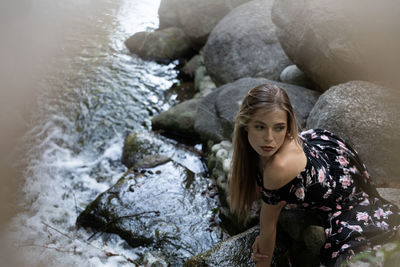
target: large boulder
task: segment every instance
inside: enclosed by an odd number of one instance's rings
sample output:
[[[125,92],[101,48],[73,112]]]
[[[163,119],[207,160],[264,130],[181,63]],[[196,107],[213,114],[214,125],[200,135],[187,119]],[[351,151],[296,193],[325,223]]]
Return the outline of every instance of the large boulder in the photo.
[[[170,27],[180,27],[180,22],[178,14],[178,11],[182,0],[161,0],[160,5],[158,10],[159,20],[159,29],[162,29]]]
[[[250,0],[226,0],[222,1],[208,0],[196,1],[198,0],[162,0],[159,9],[160,28],[173,26],[182,28],[189,38],[191,46],[196,49],[200,49],[205,43],[209,34],[218,22],[235,7],[249,1]]]
[[[234,125],[234,118],[240,106],[243,99],[250,89],[262,84],[270,83],[275,84],[283,88],[287,93],[294,108],[295,114],[300,124],[304,127],[309,113],[319,96],[318,92],[294,85],[281,83],[261,78],[243,78],[234,82],[222,86],[216,89],[202,99],[198,107],[196,117],[194,128],[203,140],[211,140],[218,142],[226,139],[230,140],[232,136]]]
[[[272,22],[270,16],[273,0],[255,0],[237,7],[221,20],[213,30],[210,35],[204,48],[204,61],[208,71],[219,85],[231,82],[244,77],[262,77],[274,80],[278,80],[282,70],[291,63],[283,51],[275,34],[275,27]]]
[[[251,247],[255,239],[259,233],[259,227],[254,227],[242,233],[232,237],[220,243],[216,246],[211,249],[200,254],[188,260],[183,266],[186,267],[196,267],[200,266],[219,267],[229,267],[233,266],[238,267],[242,267],[253,266],[254,262],[249,258],[252,252]]]
[[[136,33],[127,39],[125,43],[130,52],[134,53],[145,59],[150,59],[162,62],[168,62],[177,59],[188,57],[193,53],[188,43],[187,37],[181,29],[172,27],[152,32],[140,32]]]
[[[152,118],[152,130],[163,130],[167,134],[185,139],[190,141],[194,141],[200,139],[197,133],[194,129],[194,125],[198,104],[200,101],[199,97],[194,99],[188,100],[178,104],[167,111],[163,112]]]
[[[400,66],[400,54],[398,48],[400,44],[400,33],[398,25],[398,17],[400,17],[400,3],[396,1],[373,1],[356,0],[352,1],[340,0],[335,1],[323,0],[297,1],[289,0],[275,1],[272,11],[272,19],[277,28],[277,35],[284,50],[290,59],[316,83],[325,90],[334,85],[353,80],[378,81],[387,82],[400,81],[397,72]]]
[[[343,138],[358,151],[360,157],[366,165],[375,182],[379,185],[384,185],[393,182],[400,183],[400,134],[400,111],[399,107],[400,99],[400,93],[396,91],[376,85],[372,83],[361,81],[351,81],[331,88],[323,94],[321,96],[310,113],[307,123],[307,128],[325,128],[337,134]]]
[[[210,181],[201,175],[194,173],[180,164],[171,161],[157,167],[140,171],[132,169],[125,174],[117,183],[97,197],[77,218],[77,226],[90,227],[96,231],[94,235],[104,232],[117,234],[132,247],[141,247],[142,253],[158,251],[159,257],[167,259],[169,266],[182,266],[183,262],[190,257],[207,250],[216,245],[220,240],[222,233],[216,223],[214,210],[217,206],[217,198],[212,198],[207,194],[201,193],[208,190]],[[144,264],[138,260],[139,265]]]

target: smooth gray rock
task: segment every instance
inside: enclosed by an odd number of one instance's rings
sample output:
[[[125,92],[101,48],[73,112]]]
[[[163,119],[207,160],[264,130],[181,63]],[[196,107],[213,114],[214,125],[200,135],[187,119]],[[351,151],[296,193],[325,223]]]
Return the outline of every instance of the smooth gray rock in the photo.
[[[340,136],[356,149],[367,167],[373,180],[380,186],[386,186],[393,182],[400,183],[400,134],[400,111],[399,107],[400,99],[400,93],[368,82],[358,81],[352,81],[347,83],[342,84],[332,87],[321,96],[311,111],[307,123],[307,128],[324,128],[333,132]]]
[[[340,0],[335,1],[323,0],[296,1],[290,0],[280,0],[275,2],[272,11],[272,20],[277,28],[276,32],[285,53],[302,71],[324,90],[332,86],[352,80],[379,81],[392,84],[400,80],[398,73],[400,66],[400,54],[397,49],[400,45],[400,33],[397,19],[400,15],[400,3],[396,1],[386,1],[356,0],[352,1]]]
[[[230,140],[233,132],[234,124],[234,118],[240,106],[243,99],[249,90],[261,84],[272,83],[282,87],[287,93],[294,108],[295,114],[301,126],[305,126],[306,120],[310,111],[318,99],[319,93],[305,88],[293,85],[281,83],[261,78],[243,78],[234,82],[222,86],[216,89],[211,93],[204,97],[199,104],[194,127],[196,131],[203,140],[211,140],[219,142],[225,139]]]
[[[178,10],[181,2],[183,1],[181,0],[161,0],[160,5],[158,10],[159,20],[159,29],[162,29],[170,27],[180,27],[180,22],[178,14]]]
[[[216,87],[215,83],[212,80],[212,79],[207,72],[206,68],[204,66],[200,66],[196,71],[195,74],[195,78],[194,82],[196,90],[200,91],[199,92],[199,94],[195,96],[197,97],[201,97],[206,95],[212,92]]]
[[[281,82],[300,86],[311,89],[313,89],[315,86],[311,80],[295,65],[290,65],[284,69],[280,75],[280,80]]]
[[[205,43],[208,36],[218,22],[235,7],[249,1],[250,0],[222,0],[224,1],[204,0],[200,1],[194,0],[163,0],[160,5],[159,12],[160,24],[160,28],[164,28],[169,26],[173,26],[181,28],[189,38],[190,44],[195,50],[199,50]]]
[[[162,129],[168,134],[184,138],[190,140],[198,140],[199,138],[198,134],[194,129],[194,125],[197,112],[198,105],[200,101],[199,97],[194,99],[188,100],[178,104],[167,111],[163,112],[152,118],[152,129],[157,130]]]
[[[193,52],[189,46],[187,37],[183,31],[178,28],[171,27],[151,32],[140,32],[136,33],[127,39],[125,43],[130,52],[134,53],[145,59],[149,59],[162,62],[166,62],[190,56]]]
[[[200,66],[204,65],[203,57],[202,54],[198,54],[194,56],[184,65],[183,69],[182,67],[182,72],[191,77],[193,77],[195,76],[195,72]]]
[[[275,34],[275,27],[272,22],[270,16],[273,0],[255,0],[237,7],[233,10],[220,21],[211,33],[204,48],[204,62],[207,69],[215,82],[219,85],[231,82],[244,77],[262,77],[274,80],[278,80],[283,69],[291,63],[283,51]]]
[[[400,189],[398,188],[377,188],[377,190],[382,197],[387,200],[394,204],[398,207],[400,208]]]

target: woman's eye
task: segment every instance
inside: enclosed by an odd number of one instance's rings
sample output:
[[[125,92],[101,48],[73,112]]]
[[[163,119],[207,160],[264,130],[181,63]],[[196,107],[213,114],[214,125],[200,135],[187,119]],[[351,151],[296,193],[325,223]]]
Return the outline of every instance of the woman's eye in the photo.
[[[264,129],[264,126],[258,125],[253,126],[256,128],[254,129],[260,130]]]
[[[277,127],[276,129],[277,131],[281,131],[285,129],[285,126],[280,126],[282,127]]]

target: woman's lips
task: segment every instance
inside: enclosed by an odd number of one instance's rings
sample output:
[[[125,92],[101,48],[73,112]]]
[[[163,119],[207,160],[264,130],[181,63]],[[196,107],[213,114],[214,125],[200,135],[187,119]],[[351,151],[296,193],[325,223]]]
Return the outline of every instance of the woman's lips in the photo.
[[[273,149],[273,147],[269,146],[263,146],[261,147],[263,151],[272,151]]]

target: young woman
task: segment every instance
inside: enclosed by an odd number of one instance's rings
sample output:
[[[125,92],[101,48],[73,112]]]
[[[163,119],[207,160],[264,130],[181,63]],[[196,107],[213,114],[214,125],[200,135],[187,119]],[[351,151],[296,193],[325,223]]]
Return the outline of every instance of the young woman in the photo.
[[[284,90],[274,85],[266,84],[250,90],[244,100],[236,117],[233,141],[234,150],[230,181],[230,200],[231,210],[245,218],[253,203],[260,195],[263,200],[260,215],[260,233],[253,245],[252,259],[256,261],[256,266],[270,266],[275,244],[277,222],[282,208],[320,209],[326,216],[325,231],[327,235],[326,243],[321,249],[321,265],[332,266],[339,263],[338,258],[348,258],[361,250],[384,242],[393,237],[400,226],[400,212],[397,207],[381,198],[370,182],[368,173],[354,150],[341,138],[326,130],[314,129],[298,133],[298,128],[290,101]]]

